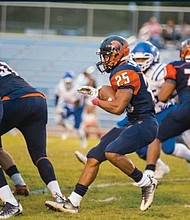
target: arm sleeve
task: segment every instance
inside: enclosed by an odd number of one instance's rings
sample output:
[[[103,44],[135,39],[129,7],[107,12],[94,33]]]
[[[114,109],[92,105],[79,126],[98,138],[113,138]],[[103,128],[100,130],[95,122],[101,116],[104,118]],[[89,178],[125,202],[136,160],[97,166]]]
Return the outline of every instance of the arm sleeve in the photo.
[[[165,80],[170,79],[176,80],[176,76],[177,72],[174,66],[170,64],[166,65],[165,69],[166,67],[166,76],[164,78]]]

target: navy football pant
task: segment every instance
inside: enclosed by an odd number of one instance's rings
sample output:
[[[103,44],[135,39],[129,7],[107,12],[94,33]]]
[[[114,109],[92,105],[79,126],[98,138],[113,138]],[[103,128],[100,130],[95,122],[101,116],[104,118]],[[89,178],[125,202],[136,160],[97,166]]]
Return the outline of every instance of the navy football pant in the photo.
[[[168,139],[162,143],[162,151],[166,154],[172,154],[174,150],[176,141],[176,137],[175,136],[173,137]],[[160,124],[163,119],[173,110],[177,108],[177,105],[173,105],[161,112],[156,114],[156,118],[159,124]],[[135,152],[142,158],[146,158],[148,147],[149,146],[145,146],[141,148]]]
[[[157,134],[158,125],[157,120],[153,117],[149,117],[151,118],[145,118],[141,120],[130,122],[126,127],[120,128],[114,128],[112,129],[106,134],[102,137],[99,144],[95,147],[91,149],[87,155],[88,158],[93,158],[97,159],[100,163],[106,160],[107,160],[105,156],[105,152],[112,152],[114,153],[123,155],[128,154],[134,152],[141,147],[142,147],[151,143],[155,138]]]
[[[165,119],[161,121],[157,138],[162,142],[169,139],[169,138],[177,136],[184,132],[186,130],[190,128],[190,103],[184,103],[180,105],[178,105],[178,107],[170,112]]]
[[[46,157],[46,135],[47,113],[47,107],[46,100],[41,97],[29,97],[27,98],[19,98],[15,100],[11,101],[12,100],[3,101],[3,105],[4,111],[2,122],[0,125],[0,136],[1,136],[15,127],[20,130],[24,137],[27,145],[28,150],[34,164],[41,157]]]

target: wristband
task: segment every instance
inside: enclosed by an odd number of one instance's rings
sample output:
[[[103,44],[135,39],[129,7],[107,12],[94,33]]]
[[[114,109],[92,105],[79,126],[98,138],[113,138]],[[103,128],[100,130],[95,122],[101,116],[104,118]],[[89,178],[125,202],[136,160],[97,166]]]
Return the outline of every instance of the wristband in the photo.
[[[94,105],[97,105],[98,107],[99,103],[99,99],[98,98],[94,98],[92,101],[93,106]]]

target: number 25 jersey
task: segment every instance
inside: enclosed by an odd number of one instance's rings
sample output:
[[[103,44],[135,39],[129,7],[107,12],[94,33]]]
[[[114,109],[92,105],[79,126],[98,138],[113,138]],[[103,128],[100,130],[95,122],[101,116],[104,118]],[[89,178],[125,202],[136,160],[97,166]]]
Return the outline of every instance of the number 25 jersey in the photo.
[[[154,100],[152,92],[148,86],[148,84],[145,78],[143,73],[142,73],[137,65],[137,64],[132,61],[123,62],[119,65],[111,72],[110,77],[110,83],[113,88],[115,91],[119,89],[129,89],[133,91],[133,95],[129,105],[127,107],[126,105],[126,110],[127,110],[129,106],[132,111],[127,111],[129,113],[127,113],[128,117],[135,117],[142,116],[147,114],[151,114],[153,115],[155,113],[154,108]]]

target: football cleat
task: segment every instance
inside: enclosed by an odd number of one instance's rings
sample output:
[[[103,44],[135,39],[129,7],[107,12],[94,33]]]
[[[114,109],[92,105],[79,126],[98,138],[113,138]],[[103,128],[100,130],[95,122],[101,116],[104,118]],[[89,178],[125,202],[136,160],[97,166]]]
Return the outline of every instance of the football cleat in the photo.
[[[87,157],[85,155],[78,151],[75,151],[75,155],[77,158],[81,163],[86,164],[87,160]]]
[[[13,194],[16,195],[29,196],[29,190],[27,186],[28,185],[15,185],[15,190],[14,188]]]
[[[45,206],[49,209],[53,211],[65,212],[75,214],[73,213],[78,213],[78,207],[73,206],[71,202],[70,203],[69,199],[63,199],[63,197],[61,202],[51,201],[47,201],[45,202]]]
[[[157,180],[153,178],[150,178],[151,182],[151,185],[147,186],[141,187],[142,191],[142,201],[140,206],[140,210],[143,211],[147,210],[151,205],[153,201],[156,188],[157,188],[157,184],[158,184]]]
[[[12,218],[10,217],[16,216],[22,213],[23,209],[20,203],[18,201],[18,206],[15,206],[7,202],[3,205],[2,211],[1,209],[0,214],[0,219],[5,219]]]

